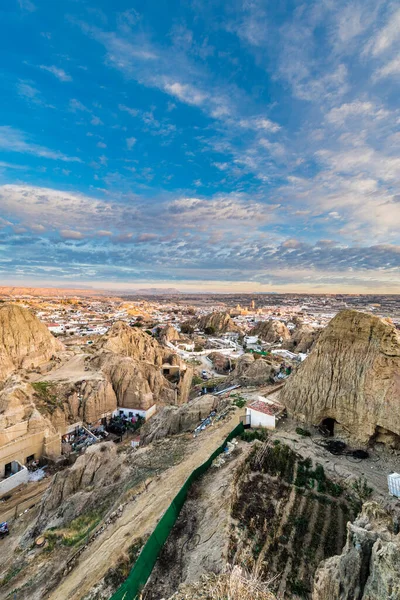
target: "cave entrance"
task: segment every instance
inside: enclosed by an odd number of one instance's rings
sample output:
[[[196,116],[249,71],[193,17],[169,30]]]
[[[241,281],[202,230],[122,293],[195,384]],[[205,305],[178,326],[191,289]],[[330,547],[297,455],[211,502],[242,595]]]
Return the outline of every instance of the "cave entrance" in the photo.
[[[321,431],[328,437],[333,437],[335,432],[335,426],[337,423],[336,419],[330,418],[326,418],[321,421],[320,426]]]
[[[393,432],[380,426],[376,426],[375,431],[373,435],[370,439],[370,445],[384,445],[393,449],[398,450],[400,449],[400,436]]]

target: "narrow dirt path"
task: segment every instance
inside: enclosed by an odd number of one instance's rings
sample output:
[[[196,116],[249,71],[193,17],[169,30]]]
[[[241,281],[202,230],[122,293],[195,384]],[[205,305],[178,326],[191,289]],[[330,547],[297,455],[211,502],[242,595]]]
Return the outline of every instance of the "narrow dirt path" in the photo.
[[[230,418],[205,431],[193,441],[192,453],[179,464],[169,469],[151,482],[146,492],[141,494],[136,500],[126,506],[121,516],[112,526],[107,528],[82,554],[76,566],[60,583],[54,590],[43,597],[49,600],[80,600],[100,581],[109,569],[115,565],[121,555],[131,546],[135,539],[146,536],[153,531],[157,523],[187,478],[194,469],[206,461],[239,422],[240,408]]]

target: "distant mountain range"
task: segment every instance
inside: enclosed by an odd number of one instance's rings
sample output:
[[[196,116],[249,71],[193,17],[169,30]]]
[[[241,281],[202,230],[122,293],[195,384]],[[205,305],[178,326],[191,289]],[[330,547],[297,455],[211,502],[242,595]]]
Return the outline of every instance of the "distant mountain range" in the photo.
[[[182,293],[175,288],[143,288],[132,290],[119,290],[93,289],[58,287],[41,288],[10,286],[0,286],[0,298],[3,296],[10,297],[8,296],[54,297],[76,297],[111,296],[116,297],[134,295],[175,295]]]

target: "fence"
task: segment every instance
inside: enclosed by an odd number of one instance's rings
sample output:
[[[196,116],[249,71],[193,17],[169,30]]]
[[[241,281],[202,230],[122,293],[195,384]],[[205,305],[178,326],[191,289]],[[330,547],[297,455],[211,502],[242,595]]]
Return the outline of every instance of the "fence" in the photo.
[[[173,527],[186,500],[188,491],[194,481],[206,472],[214,460],[224,449],[228,441],[242,433],[244,429],[243,424],[239,423],[233,431],[228,436],[220,447],[201,465],[192,472],[176,496],[173,500],[144,546],[128,577],[112,597],[111,600],[135,600],[145,585],[153,569],[159,554]]]

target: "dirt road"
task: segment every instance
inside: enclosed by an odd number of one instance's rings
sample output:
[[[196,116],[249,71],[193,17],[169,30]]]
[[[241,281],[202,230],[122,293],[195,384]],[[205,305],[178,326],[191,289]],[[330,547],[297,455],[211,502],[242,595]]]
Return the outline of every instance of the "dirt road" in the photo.
[[[58,587],[45,596],[48,600],[81,600],[118,560],[121,555],[131,546],[135,539],[150,534],[154,529],[157,523],[187,478],[193,470],[207,460],[211,453],[215,450],[238,423],[241,412],[239,408],[231,418],[216,425],[201,433],[199,437],[193,440],[192,452],[179,464],[163,473],[151,482],[146,492],[142,494],[126,506],[120,518],[111,526],[106,529],[82,554],[76,567],[63,579]]]

